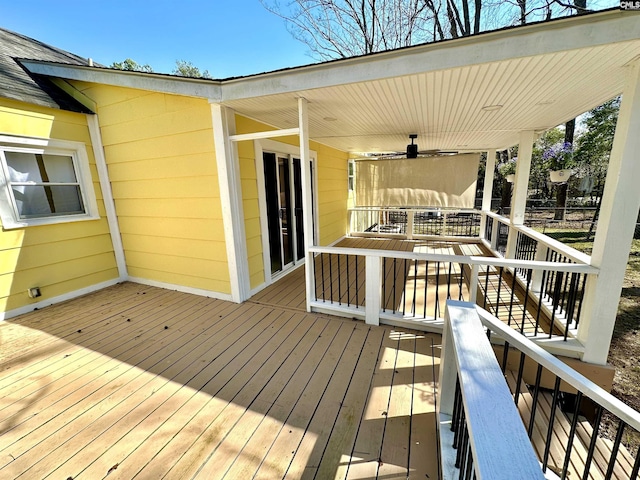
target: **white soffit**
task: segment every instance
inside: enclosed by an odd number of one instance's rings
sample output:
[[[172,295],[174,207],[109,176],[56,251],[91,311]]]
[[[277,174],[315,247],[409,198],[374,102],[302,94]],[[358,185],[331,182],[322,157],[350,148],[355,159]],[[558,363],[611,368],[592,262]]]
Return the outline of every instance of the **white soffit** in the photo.
[[[301,95],[309,100],[311,138],[344,151],[358,152],[383,151],[403,151],[408,143],[408,133],[417,133],[420,150],[484,150],[488,148],[503,148],[518,142],[519,132],[525,130],[541,131],[558,125],[596,106],[620,93],[624,84],[625,65],[640,54],[640,40],[617,44],[503,61],[377,80],[225,102],[239,113],[281,128],[293,127],[297,121],[296,98]],[[490,105],[503,105],[499,110],[485,111],[481,108]]]

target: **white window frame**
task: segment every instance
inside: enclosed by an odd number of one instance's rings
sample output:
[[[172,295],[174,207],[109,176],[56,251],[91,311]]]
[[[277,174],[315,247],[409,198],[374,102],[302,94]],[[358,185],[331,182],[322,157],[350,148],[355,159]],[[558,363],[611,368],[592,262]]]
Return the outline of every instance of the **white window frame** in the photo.
[[[80,142],[0,135],[0,217],[3,229],[12,229],[43,225],[64,223],[99,219],[97,203],[85,144]],[[6,151],[11,152],[60,155],[71,157],[79,187],[85,213],[81,214],[59,215],[50,215],[41,217],[21,218],[19,214],[13,193],[9,185],[9,173],[5,155]]]

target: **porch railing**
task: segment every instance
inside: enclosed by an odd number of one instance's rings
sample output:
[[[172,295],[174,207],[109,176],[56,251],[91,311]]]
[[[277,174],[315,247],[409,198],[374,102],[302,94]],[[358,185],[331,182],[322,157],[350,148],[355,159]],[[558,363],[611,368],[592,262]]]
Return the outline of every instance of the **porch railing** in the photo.
[[[540,466],[537,472],[531,462],[531,450],[523,445],[523,433],[529,440],[546,478],[596,478],[637,479],[640,468],[640,451],[637,444],[640,433],[640,414],[526,338],[519,335],[489,313],[472,305],[453,302],[447,305],[448,311],[443,337],[438,406],[441,427],[443,478],[473,478],[467,472],[475,473],[477,478],[540,478]],[[520,468],[532,473],[522,475]],[[494,342],[493,350],[488,341]]]
[[[361,207],[348,210],[349,218],[349,235],[365,235],[387,236],[408,238],[447,237],[478,237],[480,233],[480,225],[481,215],[479,211],[471,209],[430,208],[396,208],[374,207]]]
[[[504,321],[509,326],[527,336],[567,341],[574,337],[579,321],[579,304],[584,281],[577,280],[596,273],[597,269],[587,265],[564,262],[501,259],[495,258],[333,247],[310,247],[315,264],[311,287],[311,309],[365,319],[370,324],[420,325],[424,328],[441,331],[445,304],[448,298],[476,303]],[[558,306],[556,310],[549,308],[549,298],[553,299],[551,306]]]

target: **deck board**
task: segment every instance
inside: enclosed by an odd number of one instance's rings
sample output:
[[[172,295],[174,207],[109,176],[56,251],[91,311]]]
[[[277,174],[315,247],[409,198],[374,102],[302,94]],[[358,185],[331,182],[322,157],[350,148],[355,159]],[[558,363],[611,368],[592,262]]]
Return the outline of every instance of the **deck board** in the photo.
[[[433,412],[433,399],[434,379],[416,366],[432,372],[431,342],[439,337],[309,313],[295,308],[248,302],[241,305],[127,282],[72,301],[27,314],[0,324],[3,357],[0,363],[0,478],[70,478],[78,479],[183,478],[194,475],[198,478],[345,478],[349,470],[356,472],[362,457],[356,452],[370,430],[376,432],[377,457],[389,455],[391,465],[401,464],[401,472],[427,472],[436,479],[437,463],[417,464],[410,456],[428,458],[436,450],[434,429],[435,419],[426,415],[412,423],[411,412]],[[290,280],[278,286],[282,301],[290,303],[299,298],[300,283]],[[385,359],[399,357],[402,374],[386,367]],[[387,416],[366,414],[386,404]],[[413,425],[423,425],[419,432],[413,432]]]

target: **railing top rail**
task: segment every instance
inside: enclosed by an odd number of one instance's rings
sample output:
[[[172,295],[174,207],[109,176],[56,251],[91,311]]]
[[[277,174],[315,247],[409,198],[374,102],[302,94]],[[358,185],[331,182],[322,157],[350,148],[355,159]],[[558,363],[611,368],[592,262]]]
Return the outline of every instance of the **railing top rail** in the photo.
[[[477,479],[489,478],[493,479],[512,478],[516,467],[518,478],[543,479],[544,477],[502,372],[497,362],[495,354],[485,335],[479,316],[473,305],[465,302],[447,301],[446,324],[445,338],[449,332],[451,343],[447,342],[446,347],[453,346],[464,407],[470,437]],[[483,338],[487,341],[477,341]]]
[[[550,262],[504,259],[493,257],[468,256],[412,252],[390,250],[372,249],[364,249],[344,247],[331,247],[311,246],[308,250],[315,253],[321,253],[366,256],[370,256],[384,258],[389,258],[443,262],[458,263],[470,265],[478,265],[499,267],[520,268],[539,270],[558,271],[575,273],[594,274],[598,273],[598,269],[589,265]]]
[[[506,225],[509,225],[538,242],[576,262],[587,265],[591,265],[591,258],[590,256],[546,235],[523,225],[512,225],[511,220],[494,212],[486,211],[481,212],[489,217],[497,219],[502,223]]]
[[[480,319],[485,326],[500,337],[551,372],[576,389],[599,404],[622,420],[631,427],[640,432],[640,413],[616,398],[596,384],[567,365],[530,340],[513,330],[481,307],[476,306]]]
[[[360,206],[346,209],[349,211],[379,211],[392,212],[396,211],[401,212],[422,212],[426,211],[431,212],[456,213],[460,212],[465,213],[476,213],[480,215],[481,211],[473,208],[453,207],[397,207],[375,206]]]

